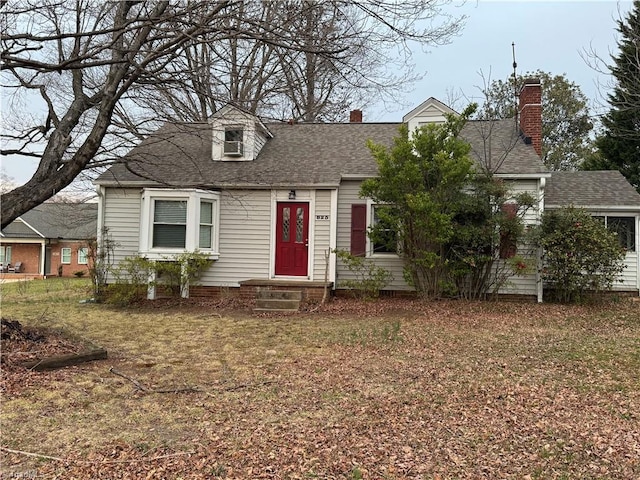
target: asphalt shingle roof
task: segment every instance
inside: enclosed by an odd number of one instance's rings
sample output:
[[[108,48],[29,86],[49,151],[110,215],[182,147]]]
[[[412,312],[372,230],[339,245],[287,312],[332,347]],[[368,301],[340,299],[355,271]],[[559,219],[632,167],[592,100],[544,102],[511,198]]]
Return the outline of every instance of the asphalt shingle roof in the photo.
[[[193,124],[166,124],[125,156],[122,164],[115,165],[97,179],[98,184],[123,183],[153,183],[170,186],[209,187],[259,186],[270,187],[312,186],[326,185],[337,186],[343,176],[376,176],[377,165],[367,146],[367,139],[390,147],[398,133],[399,123],[344,123],[336,124],[302,123],[297,124],[271,123],[266,125],[273,134],[254,161],[213,161],[211,157],[212,145],[212,128],[208,123]],[[473,121],[464,128],[462,136],[470,142],[475,160],[491,158],[491,164],[498,173],[518,175],[544,173],[545,168],[531,145],[527,145],[518,137],[512,120],[493,122],[492,131],[487,122]],[[490,130],[492,132],[490,145],[485,139]]]
[[[44,203],[27,212],[20,216],[22,220],[39,232],[45,238],[67,239],[82,240],[96,237],[97,231],[97,203]],[[35,232],[19,220],[15,220],[1,231],[6,238],[40,238]]]
[[[551,177],[547,181],[545,192],[545,205],[550,206],[566,206],[571,204],[575,206],[613,206],[636,207],[640,210],[640,195],[619,171],[572,171],[570,172],[553,172]]]

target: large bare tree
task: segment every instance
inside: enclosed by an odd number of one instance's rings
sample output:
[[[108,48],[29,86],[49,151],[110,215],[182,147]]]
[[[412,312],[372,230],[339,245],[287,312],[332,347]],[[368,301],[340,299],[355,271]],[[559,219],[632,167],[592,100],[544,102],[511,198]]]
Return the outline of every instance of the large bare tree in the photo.
[[[409,52],[408,41],[424,45],[445,42],[461,28],[459,20],[438,16],[446,0],[409,0],[400,3],[393,0],[316,2],[310,1],[271,2],[220,0],[97,2],[90,0],[19,0],[0,3],[2,18],[1,77],[7,114],[4,118],[2,156],[24,155],[40,159],[37,171],[27,183],[2,195],[1,222],[3,227],[25,212],[59,192],[84,171],[114,160],[132,139],[142,138],[163,119],[156,106],[163,105],[166,120],[203,120],[224,102],[233,101],[255,112],[273,112],[288,99],[292,112],[299,111],[301,119],[321,118],[323,105],[344,104],[350,97],[344,94],[345,88],[361,86],[373,71],[361,69],[365,65],[381,64],[389,51],[382,47],[394,45],[400,51]],[[385,88],[382,76],[374,77],[369,85]],[[334,94],[339,79],[344,81],[341,95]],[[366,47],[379,52],[379,57],[367,56]]]

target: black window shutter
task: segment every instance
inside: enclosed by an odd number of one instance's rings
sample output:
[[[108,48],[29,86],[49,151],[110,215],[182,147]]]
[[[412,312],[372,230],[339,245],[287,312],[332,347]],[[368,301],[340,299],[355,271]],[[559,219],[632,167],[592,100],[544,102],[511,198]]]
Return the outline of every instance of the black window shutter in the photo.
[[[355,256],[365,256],[366,250],[366,231],[367,223],[366,214],[367,208],[366,204],[352,204],[351,217],[351,254]]]

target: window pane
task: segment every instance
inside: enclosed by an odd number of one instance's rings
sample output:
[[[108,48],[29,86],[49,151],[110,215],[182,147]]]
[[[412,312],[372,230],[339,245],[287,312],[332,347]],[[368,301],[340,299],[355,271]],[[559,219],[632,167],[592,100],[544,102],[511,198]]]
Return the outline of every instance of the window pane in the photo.
[[[61,251],[61,262],[65,264],[70,264],[71,262],[71,248],[62,248]]]
[[[186,229],[186,225],[175,225],[155,224],[153,230],[153,247],[160,247],[181,248],[185,248]]]
[[[392,225],[386,225],[384,216],[385,210],[385,206],[373,206],[373,220],[374,226],[380,226],[380,228],[376,229],[378,238],[373,243],[373,253],[397,253],[397,234]]]
[[[154,223],[186,224],[187,210],[187,202],[183,201],[155,200],[154,219]]]
[[[86,264],[88,263],[87,258],[87,248],[81,248],[79,249],[78,250],[78,264]]]
[[[157,200],[154,203],[153,247],[184,248],[186,244],[187,201]]]
[[[225,132],[225,141],[233,141],[242,142],[243,140],[243,130],[241,129],[227,129]]]
[[[201,225],[199,233],[199,248],[203,248],[208,249],[212,248],[212,227],[207,225]]]
[[[290,208],[288,207],[284,207],[283,210],[282,233],[282,239],[284,242],[288,242],[290,237],[289,238],[290,224]]]
[[[607,219],[607,227],[612,231],[616,232],[618,235],[620,246],[624,248],[628,251],[635,251],[635,217],[613,217],[609,216]]]
[[[301,206],[297,208],[296,223],[296,243],[303,243],[304,223],[304,210]]]
[[[4,246],[0,247],[0,263],[4,265],[5,264],[11,263],[11,253],[12,247],[8,246],[8,247]]]
[[[212,208],[213,204],[210,202],[204,202],[204,201],[200,203],[200,224],[207,224],[211,225],[213,222],[212,214],[214,209]]]

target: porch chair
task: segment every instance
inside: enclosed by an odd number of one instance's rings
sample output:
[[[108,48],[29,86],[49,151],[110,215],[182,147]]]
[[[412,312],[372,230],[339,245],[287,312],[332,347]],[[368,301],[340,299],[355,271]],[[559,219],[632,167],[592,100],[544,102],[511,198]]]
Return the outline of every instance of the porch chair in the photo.
[[[8,272],[13,273],[21,273],[22,263],[23,262],[16,262],[13,266],[9,266],[8,271]]]

